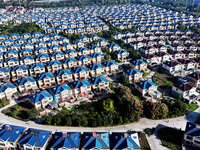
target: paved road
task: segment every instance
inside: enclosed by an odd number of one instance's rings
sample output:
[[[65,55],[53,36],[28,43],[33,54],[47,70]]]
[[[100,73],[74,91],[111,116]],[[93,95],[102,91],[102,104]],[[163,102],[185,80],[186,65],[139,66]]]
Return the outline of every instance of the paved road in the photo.
[[[120,132],[133,131],[142,131],[146,128],[150,128],[155,127],[158,129],[166,126],[167,127],[175,127],[180,129],[185,130],[186,122],[189,121],[194,122],[200,111],[200,108],[199,108],[193,112],[190,113],[186,116],[172,119],[156,120],[152,120],[144,118],[141,118],[140,122],[130,124],[112,127],[103,127],[95,128],[75,127],[62,127],[46,126],[38,124],[32,121],[30,121],[27,123],[7,116],[2,113],[0,113],[0,121],[1,123],[17,125],[30,128],[34,128],[46,130],[49,130],[53,132],[58,131],[65,131],[72,132],[70,131],[81,132],[91,132],[95,131],[100,132],[117,132],[122,131]],[[150,146],[155,150],[165,150],[166,148],[162,146],[160,141],[156,135],[154,135],[147,139],[149,139]],[[14,100],[12,103],[0,109],[0,112],[4,109],[9,107],[15,104]]]

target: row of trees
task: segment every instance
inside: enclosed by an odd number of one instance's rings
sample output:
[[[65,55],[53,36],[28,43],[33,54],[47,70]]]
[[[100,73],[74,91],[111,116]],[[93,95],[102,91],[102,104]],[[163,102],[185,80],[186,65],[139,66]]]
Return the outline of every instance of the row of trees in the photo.
[[[30,33],[32,34],[34,32],[42,32],[40,33],[44,32],[42,28],[41,28],[37,25],[35,23],[29,22],[31,23],[26,23],[24,22],[18,26],[13,26],[9,21],[8,24],[6,27],[2,26],[0,26],[0,28],[1,34],[10,35],[14,33],[20,34],[25,33]]]
[[[132,122],[139,121],[140,117],[138,116],[142,113],[142,109],[140,104],[138,100],[133,99],[133,94],[132,96],[131,91],[128,87],[124,86],[118,86],[115,90],[116,94],[112,94],[109,98],[97,101],[96,102],[83,104],[74,109],[70,110],[67,110],[67,109],[63,107],[62,111],[58,114],[52,117],[50,116],[44,116],[44,120],[43,122],[44,124],[53,125],[58,125],[77,126],[83,126],[87,127],[88,126],[93,127],[102,126],[115,125],[119,125],[124,123],[128,123]]]

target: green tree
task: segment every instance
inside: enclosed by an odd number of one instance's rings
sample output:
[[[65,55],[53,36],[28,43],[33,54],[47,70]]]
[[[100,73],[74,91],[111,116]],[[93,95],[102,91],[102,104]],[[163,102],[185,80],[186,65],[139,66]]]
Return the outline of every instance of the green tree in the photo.
[[[52,119],[52,117],[50,116],[45,115],[43,118],[43,123],[47,125],[51,125]]]
[[[177,27],[177,29],[181,30],[179,31],[184,31],[186,27],[185,28],[185,24],[179,24]]]
[[[108,98],[109,99],[104,100],[103,103],[103,109],[105,113],[111,112],[115,110],[114,109],[113,100]]]
[[[34,108],[32,108],[31,111],[28,112],[28,118],[31,120],[36,119],[40,114],[39,110],[38,110]]]
[[[123,122],[122,116],[119,116],[118,124],[120,125],[124,123]]]
[[[105,55],[104,59],[106,60],[110,60],[111,58],[111,56],[109,55]]]

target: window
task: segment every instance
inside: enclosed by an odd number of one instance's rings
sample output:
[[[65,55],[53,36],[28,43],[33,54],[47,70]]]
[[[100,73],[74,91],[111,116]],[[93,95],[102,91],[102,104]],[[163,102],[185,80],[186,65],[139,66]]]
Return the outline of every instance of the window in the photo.
[[[191,136],[187,136],[186,139],[188,140],[192,140],[192,137]]]

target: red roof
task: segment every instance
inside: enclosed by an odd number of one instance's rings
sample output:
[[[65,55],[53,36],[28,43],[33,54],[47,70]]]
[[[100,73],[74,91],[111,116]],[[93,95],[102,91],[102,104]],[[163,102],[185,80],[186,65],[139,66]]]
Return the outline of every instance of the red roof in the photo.
[[[178,61],[167,61],[165,62],[164,63],[164,64],[170,67],[173,67],[180,64]]]
[[[178,84],[174,85],[174,86],[182,91],[187,91],[193,88],[194,86],[189,83],[180,83],[182,84]]]
[[[200,73],[193,73],[187,76],[197,80],[200,80]]]

